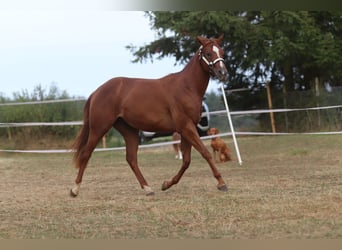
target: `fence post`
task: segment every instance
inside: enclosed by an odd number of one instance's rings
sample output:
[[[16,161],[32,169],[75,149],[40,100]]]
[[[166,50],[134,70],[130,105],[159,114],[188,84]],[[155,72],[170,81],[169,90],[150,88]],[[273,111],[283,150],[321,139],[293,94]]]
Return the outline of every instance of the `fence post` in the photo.
[[[238,156],[238,160],[240,167],[242,164],[242,160],[241,158],[239,149],[236,137],[234,128],[233,126],[231,117],[227,100],[224,89],[223,84],[222,82],[221,85],[221,89],[225,106],[226,107],[226,111],[229,124],[231,131],[234,144],[236,150],[237,158]]]
[[[270,86],[270,82],[268,81],[266,82],[267,96],[268,100],[268,104],[270,111],[270,117],[271,121],[272,133],[276,133],[275,122],[274,118],[274,114],[271,110],[273,109],[271,93]]]
[[[316,106],[319,107],[320,105],[319,101],[320,95],[319,78],[317,77],[315,77],[315,88],[316,102]],[[320,130],[321,126],[321,122],[320,111],[321,110],[317,109],[318,121],[318,127]]]
[[[102,138],[102,146],[103,148],[107,148],[106,138],[104,135]]]
[[[12,141],[12,135],[10,127],[7,127],[7,132],[9,141]]]

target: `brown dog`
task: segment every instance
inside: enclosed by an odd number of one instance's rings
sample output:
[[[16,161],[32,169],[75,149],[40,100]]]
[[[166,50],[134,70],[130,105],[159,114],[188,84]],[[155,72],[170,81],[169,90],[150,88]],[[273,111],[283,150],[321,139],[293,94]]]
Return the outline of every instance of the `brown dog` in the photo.
[[[173,146],[175,153],[175,158],[178,159],[182,159],[182,155],[180,143],[176,143],[171,145]],[[175,132],[174,132],[172,136],[172,140],[175,141],[177,141],[181,139],[181,137],[179,133]]]
[[[230,161],[231,159],[230,151],[228,147],[223,140],[219,137],[216,137],[211,139],[211,146],[213,150],[213,153],[215,162],[217,162],[216,156],[216,152],[218,152],[219,156],[219,162],[223,162]],[[219,130],[216,128],[210,128],[207,133],[209,135],[215,135],[219,133]]]

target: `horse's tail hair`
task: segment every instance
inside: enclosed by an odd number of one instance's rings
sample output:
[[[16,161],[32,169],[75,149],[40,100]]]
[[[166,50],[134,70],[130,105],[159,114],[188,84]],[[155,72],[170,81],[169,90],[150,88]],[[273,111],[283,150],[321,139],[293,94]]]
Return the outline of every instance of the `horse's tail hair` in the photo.
[[[76,168],[79,168],[82,161],[82,153],[86,144],[87,144],[89,135],[89,110],[90,108],[91,96],[90,96],[85,104],[83,112],[83,125],[75,140],[72,145],[72,149],[74,150],[74,154],[73,159]]]

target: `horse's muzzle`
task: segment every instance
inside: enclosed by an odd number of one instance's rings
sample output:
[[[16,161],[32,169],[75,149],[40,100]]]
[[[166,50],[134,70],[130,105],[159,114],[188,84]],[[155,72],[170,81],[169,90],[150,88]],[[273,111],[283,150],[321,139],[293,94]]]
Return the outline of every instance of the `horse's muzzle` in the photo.
[[[224,81],[226,80],[228,76],[228,72],[226,68],[224,67],[221,67],[217,68],[215,71],[214,69],[214,73],[216,77],[219,81]]]

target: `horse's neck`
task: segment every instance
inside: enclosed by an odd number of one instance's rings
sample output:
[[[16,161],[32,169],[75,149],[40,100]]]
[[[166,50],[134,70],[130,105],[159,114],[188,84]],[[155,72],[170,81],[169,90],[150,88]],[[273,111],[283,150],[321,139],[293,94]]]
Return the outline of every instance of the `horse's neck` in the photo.
[[[202,98],[204,95],[208,85],[210,76],[209,72],[205,71],[201,65],[198,52],[191,58],[191,59],[188,64],[187,64],[183,70],[184,75],[188,79],[186,80],[187,86],[185,87],[189,88],[196,93]]]

